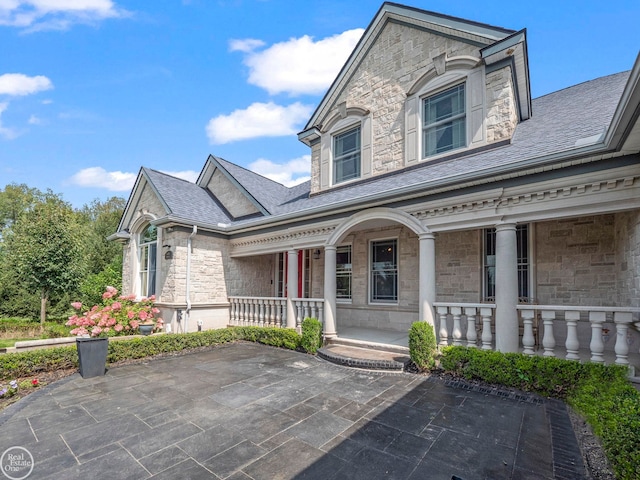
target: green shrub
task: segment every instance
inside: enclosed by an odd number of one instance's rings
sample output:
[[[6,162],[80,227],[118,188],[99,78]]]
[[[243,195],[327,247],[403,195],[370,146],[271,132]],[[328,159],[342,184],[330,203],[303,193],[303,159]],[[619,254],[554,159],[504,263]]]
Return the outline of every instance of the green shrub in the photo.
[[[245,340],[294,350],[300,347],[300,336],[294,329],[248,327],[230,327],[232,328],[180,334],[157,335],[109,341],[107,363],[113,363],[130,359],[138,359],[163,354],[232,342],[238,340]],[[76,346],[47,348],[17,353],[0,354],[0,380],[4,380],[37,375],[38,373],[79,366]]]
[[[302,323],[301,328],[302,328],[301,343],[302,348],[308,353],[312,354],[316,354],[317,350],[322,346],[322,324],[317,318],[305,318]]]
[[[69,368],[77,367],[78,363],[77,351],[75,346],[63,347],[49,348],[17,353],[9,353],[0,355],[0,380],[8,380],[21,377],[36,376],[40,373]]]
[[[420,370],[432,369],[435,365],[435,361],[437,350],[436,339],[433,325],[424,321],[419,322],[414,322],[411,326],[409,333],[409,347],[411,359]]]
[[[527,356],[522,354],[493,352],[464,347],[445,347],[442,352],[441,365],[445,370],[462,377],[494,383],[564,399],[585,418],[599,437],[617,478],[624,479],[640,479],[640,395],[627,379],[628,369],[622,366],[582,363],[550,357]]]

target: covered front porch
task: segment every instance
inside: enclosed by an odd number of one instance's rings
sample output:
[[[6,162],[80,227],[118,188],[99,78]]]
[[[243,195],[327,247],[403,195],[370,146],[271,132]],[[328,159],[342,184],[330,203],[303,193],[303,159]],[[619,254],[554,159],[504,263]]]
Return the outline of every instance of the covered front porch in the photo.
[[[585,306],[561,306],[520,304],[516,307],[518,314],[518,347],[515,351],[529,355],[539,355],[600,363],[640,366],[640,354],[637,340],[640,327],[640,308]],[[496,348],[495,304],[434,302],[436,339],[440,346],[461,345],[491,350]],[[324,299],[293,298],[294,315],[287,319],[287,298],[267,297],[230,297],[230,323],[235,326],[284,327],[300,329],[303,318],[316,317],[325,325],[324,310]],[[388,330],[371,327],[353,327],[347,326],[339,329],[330,339],[344,343],[364,347],[397,350],[397,346],[408,350],[408,331]]]
[[[300,328],[303,318],[314,317],[321,319],[326,342],[348,340],[408,347],[407,334],[412,321],[426,321],[433,324],[439,345],[466,345],[484,349],[626,365],[640,366],[640,311],[629,288],[637,279],[633,253],[638,212],[630,212],[523,223],[501,221],[472,228],[452,228],[433,233],[413,215],[387,208],[375,208],[356,213],[329,230],[321,240],[308,239],[301,249],[293,248],[279,254],[263,255],[260,264],[266,265],[265,257],[273,258],[275,284],[281,283],[280,296],[230,296],[230,324]]]

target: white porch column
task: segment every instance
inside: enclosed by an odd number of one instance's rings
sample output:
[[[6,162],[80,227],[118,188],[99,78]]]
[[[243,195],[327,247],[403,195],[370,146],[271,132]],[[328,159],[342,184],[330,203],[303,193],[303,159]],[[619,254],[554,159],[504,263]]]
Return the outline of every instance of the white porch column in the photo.
[[[496,350],[503,352],[518,352],[518,320],[516,307],[518,302],[517,252],[516,225],[512,222],[496,225],[496,277],[495,296],[496,308],[495,319],[496,341]]]
[[[422,233],[419,238],[419,321],[425,321],[432,325],[435,325],[433,304],[436,299],[436,278],[435,255],[435,235],[431,233]]]
[[[335,337],[337,335],[335,318],[336,308],[336,246],[325,246],[324,253],[324,329],[323,333],[325,338]]]
[[[293,299],[293,298],[297,297],[298,287],[298,250],[289,250],[287,254],[287,317],[286,324],[287,328],[296,328],[296,323],[297,313]]]

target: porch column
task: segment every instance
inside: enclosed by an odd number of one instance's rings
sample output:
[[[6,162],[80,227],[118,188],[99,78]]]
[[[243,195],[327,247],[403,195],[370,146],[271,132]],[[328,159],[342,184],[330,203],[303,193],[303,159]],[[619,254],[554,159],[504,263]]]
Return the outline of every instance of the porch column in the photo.
[[[496,268],[495,273],[496,277],[495,292],[496,311],[495,316],[496,350],[503,352],[518,352],[519,348],[518,320],[517,316],[518,290],[517,261],[517,248],[516,227],[515,223],[504,223],[496,226]]]
[[[293,299],[297,297],[298,289],[298,250],[289,250],[287,254],[287,317],[286,324],[287,328],[296,328],[296,321],[297,313]]]
[[[324,255],[324,324],[323,333],[325,338],[335,337],[337,335],[335,318],[336,308],[336,246],[325,246]]]
[[[419,321],[425,321],[432,325],[435,324],[434,317],[433,304],[436,299],[436,279],[435,256],[435,235],[431,233],[423,233],[419,237]]]

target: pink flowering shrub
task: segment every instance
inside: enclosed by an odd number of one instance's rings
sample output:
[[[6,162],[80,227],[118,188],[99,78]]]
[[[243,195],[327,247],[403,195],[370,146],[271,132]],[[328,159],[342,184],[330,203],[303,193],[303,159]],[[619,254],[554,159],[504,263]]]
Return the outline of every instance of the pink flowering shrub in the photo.
[[[80,302],[74,302],[70,305],[78,312],[69,318],[66,325],[77,327],[71,330],[71,335],[96,337],[103,336],[130,335],[137,333],[138,326],[142,323],[155,323],[154,332],[161,330],[163,326],[163,320],[155,316],[160,312],[153,304],[156,296],[146,297],[136,301],[136,295],[117,296],[118,292],[114,287],[108,286],[102,296],[103,300],[101,304],[86,309]]]

